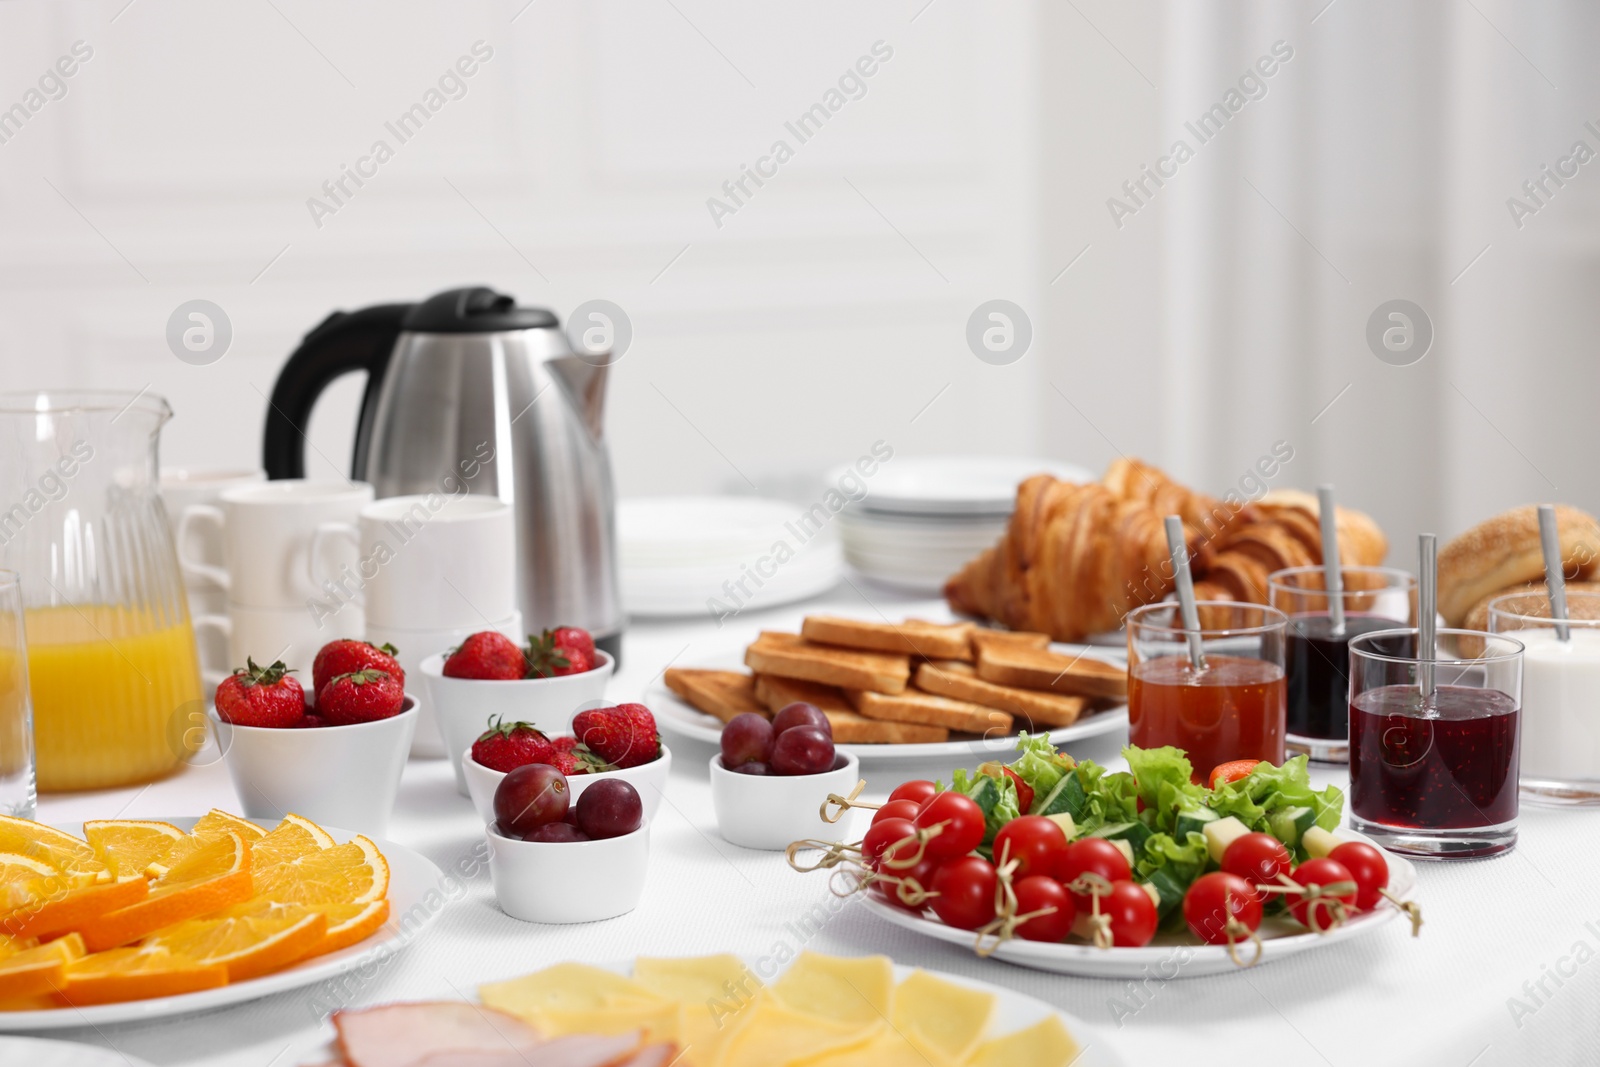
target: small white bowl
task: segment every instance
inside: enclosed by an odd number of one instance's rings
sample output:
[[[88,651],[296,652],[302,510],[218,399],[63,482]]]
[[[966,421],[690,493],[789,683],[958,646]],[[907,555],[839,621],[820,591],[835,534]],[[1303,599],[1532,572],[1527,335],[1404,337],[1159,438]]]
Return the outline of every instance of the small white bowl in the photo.
[[[210,725],[225,759],[244,815],[254,819],[278,819],[292,811],[318,823],[384,838],[419,715],[419,700],[407,693],[401,713],[371,723],[303,728],[272,728],[235,725],[222,720],[213,706]]]
[[[615,779],[629,782],[639,794],[646,822],[653,820],[665,790],[671,765],[671,752],[663,743],[660,755],[655,761],[634,767],[567,777],[571,804],[575,804],[579,796],[587,787],[600,780]],[[506,773],[486,767],[472,760],[470,745],[460,758],[470,798],[486,826],[496,822],[494,811],[494,794]]]
[[[596,650],[596,668],[580,674],[516,680],[485,680],[448,678],[441,673],[446,656],[439,652],[423,660],[419,671],[426,680],[437,723],[448,752],[462,752],[485,730],[487,721],[497,716],[507,723],[524,721],[550,735],[571,733],[571,718],[583,708],[603,706],[605,688],[614,669],[614,660],[607,652]],[[460,760],[453,761],[458,791],[463,795],[470,795]]]
[[[793,842],[801,839],[850,840],[848,829],[853,812],[848,812],[839,823],[826,823],[821,816],[821,808],[830,794],[848,795],[859,780],[859,759],[852,753],[840,752],[844,762],[829,771],[811,775],[763,776],[739,774],[725,768],[720,753],[710,761],[710,780],[713,805],[720,833],[730,843],[751,849],[784,850]]]
[[[503,836],[492,823],[486,828],[492,882],[499,905],[507,915],[523,921],[554,924],[591,922],[615,917],[633,911],[641,897],[648,865],[649,823],[647,818],[637,831],[615,838],[577,842],[529,842]]]

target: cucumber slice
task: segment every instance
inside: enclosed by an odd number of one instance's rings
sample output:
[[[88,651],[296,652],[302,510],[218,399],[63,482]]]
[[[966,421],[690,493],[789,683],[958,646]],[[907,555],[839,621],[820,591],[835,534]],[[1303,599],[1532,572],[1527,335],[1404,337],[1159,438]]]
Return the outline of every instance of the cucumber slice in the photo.
[[[1142,852],[1145,843],[1153,832],[1143,822],[1128,822],[1124,823],[1107,824],[1094,831],[1091,836],[1103,837],[1112,840],[1122,840],[1128,843],[1136,855]]]
[[[1042,800],[1036,799],[1033,805],[1033,813],[1049,816],[1060,814],[1070,814],[1075,820],[1082,817],[1087,803],[1087,796],[1075,772],[1068,772]]]
[[[999,788],[996,782],[990,777],[979,775],[968,786],[966,794],[978,804],[987,822],[990,818],[999,801]]]
[[[1310,807],[1292,807],[1277,810],[1269,814],[1267,820],[1269,831],[1292,850],[1299,848],[1301,839],[1305,832],[1315,825],[1315,813]]]
[[[1176,908],[1181,906],[1187,887],[1183,884],[1166,868],[1159,868],[1152,872],[1146,885],[1156,891],[1158,912],[1164,918]]]
[[[1233,815],[1205,824],[1202,832],[1207,842],[1208,850],[1214,862],[1220,864],[1228,845],[1238,838],[1250,832],[1249,828]]]
[[[1201,807],[1191,810],[1183,810],[1178,812],[1175,825],[1174,837],[1180,841],[1185,841],[1189,832],[1203,833],[1205,826],[1222,818],[1216,812],[1208,808]]]
[[[1311,858],[1325,857],[1344,842],[1334,834],[1317,826],[1313,825],[1304,832],[1301,839],[1301,846]]]

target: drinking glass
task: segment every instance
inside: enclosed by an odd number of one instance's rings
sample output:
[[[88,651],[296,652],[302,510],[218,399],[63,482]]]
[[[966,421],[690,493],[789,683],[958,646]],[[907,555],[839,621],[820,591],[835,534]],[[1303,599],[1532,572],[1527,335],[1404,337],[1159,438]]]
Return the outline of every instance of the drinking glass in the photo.
[[[1302,566],[1277,571],[1268,576],[1270,603],[1289,617],[1286,658],[1288,696],[1286,749],[1292,753],[1306,753],[1313,761],[1348,763],[1348,643],[1351,638],[1373,631],[1411,626],[1415,620],[1416,578],[1403,570],[1382,567],[1342,566],[1342,593],[1329,595],[1323,566]],[[1330,605],[1336,600],[1343,610],[1342,628],[1336,631]]]
[[[0,570],[0,814],[32,819],[35,814],[36,790],[32,719],[26,647],[19,576],[13,571]]]
[[[1237,602],[1202,601],[1197,604],[1203,625],[1198,631],[1184,630],[1175,603],[1143,605],[1128,615],[1130,743],[1140,747],[1176,746],[1187,751],[1196,781],[1206,781],[1213,767],[1233,760],[1251,758],[1281,764],[1285,757],[1286,701],[1285,649],[1286,615],[1274,607]],[[1204,665],[1197,670],[1191,659],[1191,636],[1197,634]]]
[[[1600,805],[1600,593],[1568,591],[1565,640],[1551,618],[1548,596],[1542,592],[1506,594],[1491,600],[1488,611],[1490,633],[1509,634],[1524,645],[1520,787],[1523,799],[1536,803],[1581,806]]]
[[[1523,660],[1524,646],[1518,639],[1478,631],[1438,629],[1433,660],[1395,652],[1396,640],[1418,642],[1415,628],[1361,634],[1350,642],[1350,734],[1351,826],[1392,850],[1427,857],[1487,856],[1510,850],[1516,841]]]

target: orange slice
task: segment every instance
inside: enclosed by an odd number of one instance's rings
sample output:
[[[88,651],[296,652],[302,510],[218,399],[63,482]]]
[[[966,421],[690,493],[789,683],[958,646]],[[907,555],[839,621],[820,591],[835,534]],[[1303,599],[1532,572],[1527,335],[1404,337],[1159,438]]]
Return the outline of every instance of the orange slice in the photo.
[[[388,889],[389,873],[387,862],[370,839],[359,834],[349,842],[305,853],[287,861],[263,865],[255,871],[255,894],[277,903],[292,903],[310,906],[337,904],[367,904],[383,899]],[[269,834],[260,844],[265,845],[273,835]]]
[[[114,881],[72,885],[69,879],[82,876],[59,876],[36,885],[35,896],[0,919],[0,931],[12,936],[43,938],[82,928],[95,919],[108,913],[133,906],[148,895],[149,885],[142,876]]]
[[[134,904],[96,917],[81,927],[86,944],[95,952],[123,945],[161,928],[217,911],[249,898],[252,894],[251,849],[235,832],[227,831],[221,837],[174,864],[166,874],[149,885],[148,895]]]
[[[189,920],[157,932],[143,941],[141,948],[161,947],[201,964],[220,964],[226,968],[229,981],[240,981],[276,971],[304,957],[323,941],[328,925],[327,917],[320,912],[292,904],[263,909],[263,914]]]
[[[334,904],[317,908],[327,917],[328,926],[322,942],[306,955],[319,955],[337,951],[363,941],[382,927],[391,912],[388,899],[381,899],[364,904]]]
[[[213,809],[205,815],[198,819],[188,835],[173,845],[165,855],[154,857],[145,869],[150,877],[161,877],[173,865],[185,858],[204,845],[218,839],[228,831],[233,831],[249,844],[265,835],[266,831],[252,822],[217,809]]]
[[[98,880],[110,880],[110,871],[85,841],[35,821],[0,815],[0,852],[21,854],[48,864],[64,872],[94,874]]]
[[[0,999],[36,997],[54,992],[63,986],[68,965],[84,956],[85,950],[83,940],[77,934],[70,934],[47,944],[22,950],[0,960]]]
[[[173,846],[187,839],[187,835],[169,822],[155,822],[145,819],[100,819],[83,824],[83,835],[96,857],[109,868],[115,877],[124,878],[143,875],[145,868],[172,851]]]
[[[228,981],[228,969],[221,964],[197,962],[160,946],[140,946],[97,952],[67,964],[56,996],[60,1003],[80,1006],[175,995],[223,986]]]

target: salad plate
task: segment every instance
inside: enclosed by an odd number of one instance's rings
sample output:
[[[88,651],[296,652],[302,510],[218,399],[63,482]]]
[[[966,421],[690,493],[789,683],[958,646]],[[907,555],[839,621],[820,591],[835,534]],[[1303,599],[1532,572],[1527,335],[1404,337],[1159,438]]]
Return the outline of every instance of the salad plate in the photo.
[[[448,900],[446,877],[432,861],[412,850],[384,839],[375,843],[389,865],[390,917],[382,928],[358,944],[264,976],[193,993],[83,1007],[0,1012],[0,1032],[47,1031],[170,1017],[256,1000],[267,995],[308,986],[365,967],[372,969],[417,939],[438,916]],[[352,832],[323,826],[336,843],[345,843],[357,835]],[[198,820],[194,817],[160,819],[188,832]],[[81,836],[82,824],[59,824],[54,828]],[[277,825],[277,820],[250,820],[268,830]],[[346,990],[328,994],[330,998],[347,996]]]

